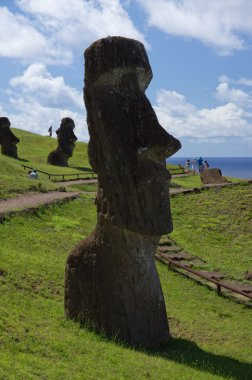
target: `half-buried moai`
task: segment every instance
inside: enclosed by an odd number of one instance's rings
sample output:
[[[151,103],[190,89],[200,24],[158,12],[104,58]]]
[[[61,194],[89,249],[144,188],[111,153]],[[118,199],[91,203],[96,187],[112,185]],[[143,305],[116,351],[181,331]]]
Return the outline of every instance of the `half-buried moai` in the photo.
[[[95,231],[85,240],[81,241],[67,258],[65,280],[65,313],[68,318],[88,322],[98,331],[105,333],[109,337],[115,336],[129,344],[155,348],[169,341],[169,330],[164,299],[154,260],[157,245],[161,235],[172,231],[169,197],[169,189],[170,175],[165,166],[165,158],[176,152],[180,147],[180,142],[165,131],[160,125],[150,103],[144,93],[152,77],[152,72],[144,46],[138,41],[120,37],[109,37],[94,42],[85,52],[85,82],[84,95],[90,139],[88,149],[90,164],[98,176],[97,211],[97,225]]]
[[[20,141],[13,133],[10,128],[11,124],[8,118],[6,117],[0,117],[0,140],[1,150],[2,154],[3,154],[16,158],[18,158],[17,151],[17,146],[16,146]]]
[[[47,162],[50,164],[60,166],[68,166],[68,159],[72,156],[74,147],[75,147],[75,143],[77,139],[73,131],[75,127],[74,121],[71,118],[67,117],[62,119],[60,126],[56,131],[58,143],[56,150],[52,151],[48,156]]]
[[[228,181],[224,176],[223,178],[222,173],[220,169],[216,168],[211,168],[203,171],[200,175],[201,180],[203,184],[216,184],[227,183]]]

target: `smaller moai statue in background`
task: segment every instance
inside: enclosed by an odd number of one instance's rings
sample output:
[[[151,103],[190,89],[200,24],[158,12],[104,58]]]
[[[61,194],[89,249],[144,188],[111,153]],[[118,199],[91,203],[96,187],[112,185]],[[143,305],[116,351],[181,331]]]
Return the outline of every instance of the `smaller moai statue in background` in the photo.
[[[8,118],[6,117],[0,117],[0,140],[1,150],[2,154],[3,154],[16,158],[18,158],[17,151],[17,146],[16,146],[20,141],[13,133],[10,128],[11,124]]]
[[[77,139],[73,131],[75,127],[74,121],[71,118],[67,117],[62,119],[60,126],[56,131],[58,143],[56,150],[52,151],[48,156],[47,162],[50,164],[60,166],[68,166],[68,159],[72,156],[74,147],[75,147],[75,143]]]

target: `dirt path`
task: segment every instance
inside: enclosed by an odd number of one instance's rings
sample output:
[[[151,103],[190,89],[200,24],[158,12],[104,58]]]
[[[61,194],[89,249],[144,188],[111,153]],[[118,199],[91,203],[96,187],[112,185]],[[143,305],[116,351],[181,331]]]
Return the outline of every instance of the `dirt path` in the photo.
[[[10,213],[23,211],[23,210],[36,208],[42,205],[48,205],[63,200],[68,200],[77,198],[80,194],[80,192],[65,192],[53,191],[46,193],[28,193],[21,195],[16,198],[5,200],[0,200],[0,218]]]
[[[0,219],[4,217],[5,215],[10,214],[28,209],[33,209],[38,207],[42,205],[48,205],[63,200],[68,200],[77,198],[81,194],[89,194],[94,196],[97,193],[93,192],[81,191],[70,192],[66,192],[53,191],[46,193],[28,193],[21,195],[16,198],[5,200],[0,200]],[[178,194],[185,193],[200,192],[203,188],[186,189],[184,188],[170,188],[170,195],[175,196]],[[70,186],[74,184],[93,184],[97,183],[97,179],[91,179],[87,180],[82,180],[66,181],[59,184],[66,186]],[[235,184],[222,184],[208,185],[204,188],[211,187],[218,187],[231,186]]]

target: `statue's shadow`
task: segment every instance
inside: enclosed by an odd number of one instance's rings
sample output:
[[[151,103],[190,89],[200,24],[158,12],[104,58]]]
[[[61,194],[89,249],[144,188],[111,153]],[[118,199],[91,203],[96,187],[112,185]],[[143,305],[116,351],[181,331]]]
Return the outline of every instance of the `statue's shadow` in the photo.
[[[143,351],[150,356],[161,357],[165,359],[179,363],[204,372],[208,372],[215,375],[230,379],[243,380],[247,380],[252,379],[252,363],[245,363],[233,358],[204,351],[196,343],[183,339],[178,339],[172,338],[169,344],[158,351],[136,349],[142,351]],[[202,379],[205,377],[202,373]]]
[[[16,159],[21,162],[29,162],[27,159],[21,158]]]
[[[86,172],[92,172],[93,171],[92,168],[83,167],[77,166],[72,166],[71,168],[81,171]]]
[[[235,380],[252,380],[252,363],[242,362],[234,358],[205,351],[199,347],[196,343],[185,339],[177,338],[171,338],[168,344],[157,350],[153,349],[148,349],[141,347],[133,346],[126,344],[122,341],[118,340],[117,337],[112,338],[106,337],[106,335],[102,333],[98,333],[91,324],[84,323],[80,323],[80,327],[96,333],[106,341],[112,342],[128,349],[134,349],[135,352],[141,352],[151,357],[160,357],[163,359],[181,364],[202,372],[202,379],[204,379],[204,372],[225,378]],[[166,378],[170,378],[168,373]]]

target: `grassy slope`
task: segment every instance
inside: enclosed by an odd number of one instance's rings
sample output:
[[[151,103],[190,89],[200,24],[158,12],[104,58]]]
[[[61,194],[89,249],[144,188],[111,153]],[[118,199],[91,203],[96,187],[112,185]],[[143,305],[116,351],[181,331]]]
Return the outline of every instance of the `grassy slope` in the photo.
[[[71,321],[65,321],[63,310],[63,291],[65,259],[67,254],[81,237],[89,234],[95,226],[95,209],[92,197],[86,196],[73,202],[59,206],[52,206],[46,210],[41,209],[37,214],[24,217],[18,216],[0,225],[0,268],[6,271],[5,275],[0,276],[1,299],[0,308],[0,341],[1,345],[0,366],[0,379],[24,379],[173,379],[235,379],[246,380],[252,377],[251,357],[252,331],[249,327],[252,321],[251,311],[243,306],[218,296],[215,292],[175,274],[159,263],[158,268],[166,301],[173,339],[170,345],[159,352],[135,350],[105,339]],[[188,216],[188,211],[181,218]]]
[[[39,181],[29,180],[26,176],[28,169],[24,170],[21,164],[29,166],[47,172],[56,174],[65,173],[78,173],[84,167],[90,167],[87,158],[87,144],[79,142],[76,145],[73,156],[69,161],[69,168],[64,168],[46,164],[48,153],[56,148],[57,142],[54,138],[45,137],[21,130],[12,128],[14,133],[20,140],[18,147],[19,160],[6,156],[0,154],[0,198],[4,199],[14,197],[18,194],[33,191],[45,191],[55,189],[57,186],[48,181],[48,177],[40,173],[39,174]]]
[[[41,170],[51,173],[70,173],[79,172],[81,168],[86,167],[90,167],[87,157],[87,144],[77,141],[76,145],[73,152],[73,156],[68,160],[69,168],[60,167],[52,165],[47,165],[47,159],[48,155],[52,150],[56,149],[57,143],[56,138],[51,138],[35,134],[21,130],[12,128],[14,133],[20,140],[20,142],[18,145],[18,154],[20,159],[28,160],[28,162],[23,162],[24,165],[33,166]]]
[[[252,271],[252,241],[251,237],[252,233],[252,185],[237,185],[231,188],[215,189],[207,190],[197,194],[191,194],[188,196],[180,195],[171,199],[172,211],[174,227],[174,231],[171,235],[179,245],[189,252],[199,256],[210,264],[210,269],[214,269],[230,275],[238,279],[244,279],[244,272],[248,270]]]
[[[4,199],[11,198],[23,193],[31,191],[46,191],[55,189],[57,186],[50,182],[44,178],[40,178],[39,180],[31,180],[27,178],[26,171],[18,164],[17,160],[6,156],[0,155],[0,199]]]

